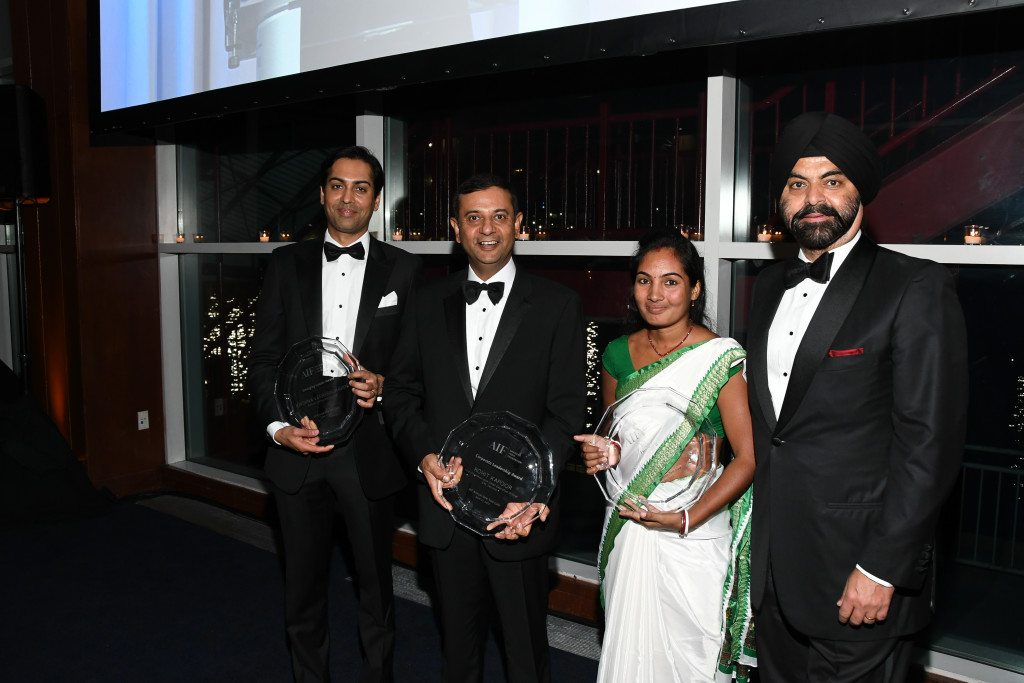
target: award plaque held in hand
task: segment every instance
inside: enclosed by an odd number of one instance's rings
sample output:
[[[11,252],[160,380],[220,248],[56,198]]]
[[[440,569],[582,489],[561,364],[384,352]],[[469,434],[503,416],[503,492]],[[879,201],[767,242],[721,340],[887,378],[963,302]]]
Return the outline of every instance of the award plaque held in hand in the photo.
[[[301,419],[306,416],[315,423],[320,433],[319,445],[338,444],[350,439],[359,421],[362,412],[349,385],[349,374],[360,366],[358,362],[345,346],[333,339],[313,337],[294,344],[279,365],[275,388],[278,404],[284,418],[293,426],[301,427]]]
[[[639,388],[609,406],[594,432],[594,444],[602,448],[614,449],[611,460],[619,459],[615,465],[594,475],[606,500],[613,505],[618,506],[628,501],[637,506],[651,504],[661,511],[681,511],[693,505],[714,481],[717,474],[720,440],[709,421],[701,417],[689,399],[672,388]],[[643,487],[645,478],[652,478],[656,488],[647,497],[630,491],[631,482],[635,488]]]
[[[484,537],[500,532],[503,526],[488,530],[488,526],[496,522],[510,522],[535,503],[547,504],[553,492],[554,474],[552,452],[537,427],[509,412],[476,414],[452,430],[439,455],[440,466],[447,468],[453,457],[460,457],[463,470],[459,484],[443,492],[452,505],[451,513],[456,522]],[[509,503],[524,503],[522,510],[507,517],[502,517]]]

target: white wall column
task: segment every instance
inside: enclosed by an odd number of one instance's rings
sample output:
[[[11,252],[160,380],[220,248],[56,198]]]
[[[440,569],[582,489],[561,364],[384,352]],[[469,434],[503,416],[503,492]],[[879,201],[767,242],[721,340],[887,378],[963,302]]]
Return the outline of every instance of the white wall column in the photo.
[[[731,334],[730,321],[732,280],[731,263],[721,258],[721,245],[733,240],[736,143],[736,112],[737,80],[730,76],[713,76],[707,82],[704,223],[705,242],[703,247],[705,278],[716,331],[723,336]]]

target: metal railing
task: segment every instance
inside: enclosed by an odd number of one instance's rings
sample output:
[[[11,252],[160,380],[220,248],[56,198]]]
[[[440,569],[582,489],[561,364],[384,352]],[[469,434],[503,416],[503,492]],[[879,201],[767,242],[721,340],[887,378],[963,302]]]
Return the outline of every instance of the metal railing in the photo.
[[[1018,532],[1021,525],[1022,509],[1021,499],[1024,494],[1024,468],[1017,468],[965,462],[961,468],[959,491],[959,519],[955,558],[956,562],[1024,575],[1024,552]],[[1015,454],[1024,461],[1024,455],[1017,451],[1005,451]],[[987,451],[994,449],[976,449]]]

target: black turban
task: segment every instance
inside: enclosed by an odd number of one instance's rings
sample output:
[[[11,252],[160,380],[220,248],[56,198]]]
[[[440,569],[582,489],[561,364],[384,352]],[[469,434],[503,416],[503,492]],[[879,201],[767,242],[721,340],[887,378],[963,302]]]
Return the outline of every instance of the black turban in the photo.
[[[786,186],[791,170],[801,157],[825,156],[837,166],[855,186],[863,204],[867,204],[875,198],[880,187],[882,176],[881,162],[876,147],[860,129],[845,119],[834,114],[822,112],[807,112],[793,119],[784,129],[778,141],[771,165],[772,188],[775,197],[779,197]]]

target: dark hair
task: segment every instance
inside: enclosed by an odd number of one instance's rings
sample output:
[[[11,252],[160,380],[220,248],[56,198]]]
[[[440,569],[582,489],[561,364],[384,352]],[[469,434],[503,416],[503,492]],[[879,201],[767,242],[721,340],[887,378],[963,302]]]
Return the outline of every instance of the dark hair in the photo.
[[[379,161],[366,147],[355,145],[335,150],[326,157],[321,165],[320,172],[320,188],[325,187],[334,163],[339,159],[350,159],[362,161],[368,164],[371,170],[371,177],[373,185],[373,194],[375,199],[380,193],[384,182],[384,171]]]
[[[459,215],[459,208],[461,196],[493,187],[503,189],[509,193],[512,206],[513,217],[519,214],[518,201],[516,194],[509,183],[503,177],[489,173],[479,173],[471,176],[463,181],[458,187],[453,195],[450,209],[451,217],[458,219]]]
[[[626,325],[627,332],[634,332],[644,327],[646,323],[641,316],[633,296],[632,285],[635,281],[641,262],[646,255],[658,249],[671,249],[680,261],[692,288],[700,283],[700,290],[697,299],[693,301],[689,311],[691,323],[709,326],[709,321],[705,318],[706,294],[703,260],[692,243],[675,230],[656,230],[646,234],[640,238],[638,248],[631,258],[629,263],[631,288],[628,298]]]

